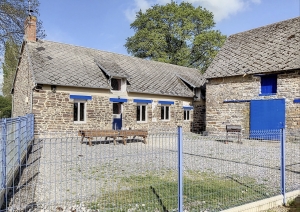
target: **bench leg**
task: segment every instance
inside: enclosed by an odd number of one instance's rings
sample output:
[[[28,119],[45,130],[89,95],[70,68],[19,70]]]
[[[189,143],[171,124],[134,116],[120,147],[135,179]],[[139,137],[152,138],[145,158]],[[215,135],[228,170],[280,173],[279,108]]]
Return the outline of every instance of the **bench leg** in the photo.
[[[116,145],[116,137],[113,137],[114,141],[113,139],[114,145]]]
[[[84,136],[82,136],[81,141],[81,145],[83,142]]]
[[[127,137],[124,136],[123,139],[123,144],[126,145],[126,141]]]
[[[91,137],[89,139],[89,146],[92,146]]]
[[[144,144],[147,144],[146,137],[144,137]]]

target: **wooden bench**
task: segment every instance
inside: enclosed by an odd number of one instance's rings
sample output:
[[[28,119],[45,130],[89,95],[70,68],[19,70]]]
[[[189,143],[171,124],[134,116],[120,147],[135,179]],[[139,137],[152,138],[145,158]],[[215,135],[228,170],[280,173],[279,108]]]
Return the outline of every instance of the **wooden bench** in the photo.
[[[146,130],[142,130],[136,129],[134,130],[120,130],[119,136],[122,137],[123,137],[123,142],[126,146],[126,138],[127,140],[129,136],[133,136],[134,138],[138,136],[138,137],[142,137],[144,141],[144,144],[147,144],[146,139],[148,135],[148,131]]]
[[[114,139],[114,145],[116,145],[116,138],[118,137],[119,133],[118,131],[114,130],[79,130],[79,136],[81,136],[81,144],[83,143],[83,139],[86,138],[89,140],[89,145],[92,146],[92,142],[90,141],[94,138],[92,137],[105,137],[105,141],[109,137]]]
[[[92,142],[91,142],[94,137],[105,137],[105,139],[106,141],[108,137],[114,139],[114,145],[116,145],[116,138],[118,137],[122,137],[123,139],[123,144],[126,145],[126,138],[127,140],[129,136],[133,136],[134,138],[138,136],[143,138],[145,145],[146,143],[146,139],[148,135],[148,131],[146,130],[119,130],[121,131],[113,130],[79,130],[78,135],[81,136],[81,144],[83,143],[83,139],[86,138],[89,140],[89,145],[92,146]]]

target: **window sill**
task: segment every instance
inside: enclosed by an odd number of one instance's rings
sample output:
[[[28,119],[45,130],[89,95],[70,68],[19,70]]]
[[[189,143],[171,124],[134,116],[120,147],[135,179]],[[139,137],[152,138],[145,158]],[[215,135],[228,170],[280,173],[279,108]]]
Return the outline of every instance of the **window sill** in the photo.
[[[77,124],[86,124],[86,121],[75,121],[72,123]]]
[[[259,96],[270,96],[278,94],[276,93],[266,93],[262,94],[259,94]]]
[[[162,119],[159,121],[166,122],[170,121],[170,119],[166,120],[164,119],[163,121]]]
[[[137,123],[147,123],[147,121],[137,121]]]

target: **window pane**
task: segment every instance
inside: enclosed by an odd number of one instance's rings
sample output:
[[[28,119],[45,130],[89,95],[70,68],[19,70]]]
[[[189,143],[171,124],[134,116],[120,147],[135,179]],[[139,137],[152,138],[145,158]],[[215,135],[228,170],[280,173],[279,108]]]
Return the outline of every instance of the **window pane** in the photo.
[[[169,120],[169,106],[166,106],[166,120]]]
[[[184,110],[184,120],[186,120],[186,110]]]
[[[137,121],[140,121],[140,106],[138,104],[137,109]]]
[[[140,107],[142,107],[142,121],[146,121],[146,106],[144,105]]]
[[[121,79],[116,79],[112,78],[111,81],[112,90],[121,90]]]
[[[190,120],[190,112],[191,111],[187,110],[187,116],[186,120]]]
[[[161,119],[164,120],[164,106],[161,106]]]
[[[85,103],[80,103],[80,121],[86,121],[84,120],[85,114],[84,115],[85,108]]]
[[[73,118],[74,116],[74,121],[78,121],[78,103],[74,103],[74,111],[73,116],[74,114]]]

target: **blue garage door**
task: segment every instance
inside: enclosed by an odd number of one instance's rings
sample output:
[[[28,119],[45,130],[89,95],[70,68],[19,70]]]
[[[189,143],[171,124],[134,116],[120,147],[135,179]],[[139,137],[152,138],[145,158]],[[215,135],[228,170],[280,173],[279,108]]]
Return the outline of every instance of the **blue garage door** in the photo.
[[[285,127],[285,99],[274,99],[272,100],[252,100],[250,103],[250,133],[251,137],[261,138],[265,139],[269,138],[273,140],[274,138],[273,134],[279,133],[281,129]],[[264,135],[259,137],[255,136],[257,134]],[[276,135],[276,140],[280,139]]]

